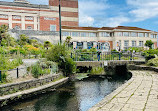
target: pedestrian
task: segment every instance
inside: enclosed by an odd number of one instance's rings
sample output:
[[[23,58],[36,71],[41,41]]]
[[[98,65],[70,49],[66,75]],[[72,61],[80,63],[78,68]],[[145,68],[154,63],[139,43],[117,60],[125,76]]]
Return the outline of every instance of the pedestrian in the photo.
[[[97,56],[99,62],[100,60],[100,56],[101,52],[99,51],[97,51]]]

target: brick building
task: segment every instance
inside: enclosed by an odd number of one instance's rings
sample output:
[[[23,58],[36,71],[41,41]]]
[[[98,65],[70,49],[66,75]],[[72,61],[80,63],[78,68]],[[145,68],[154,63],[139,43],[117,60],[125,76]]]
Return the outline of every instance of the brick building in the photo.
[[[49,0],[49,5],[39,5],[31,4],[26,0],[14,0],[14,2],[6,2],[0,1],[0,25],[4,24],[8,25],[10,29],[14,29],[12,28],[23,30],[31,30],[50,31],[58,31],[59,29],[59,15],[58,0]],[[67,26],[78,26],[78,0],[62,0],[61,3],[62,8],[61,9],[62,21],[62,25]]]

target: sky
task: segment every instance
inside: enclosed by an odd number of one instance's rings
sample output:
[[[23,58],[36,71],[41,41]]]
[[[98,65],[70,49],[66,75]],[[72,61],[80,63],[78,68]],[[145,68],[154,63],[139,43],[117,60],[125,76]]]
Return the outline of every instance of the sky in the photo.
[[[158,31],[158,0],[78,0],[79,2],[79,25],[82,26],[102,27],[107,27],[126,26],[133,26],[148,29],[155,31]],[[30,3],[35,4],[41,4],[48,5],[48,0],[28,0]],[[1,1],[6,1],[11,2],[14,0],[0,0]]]

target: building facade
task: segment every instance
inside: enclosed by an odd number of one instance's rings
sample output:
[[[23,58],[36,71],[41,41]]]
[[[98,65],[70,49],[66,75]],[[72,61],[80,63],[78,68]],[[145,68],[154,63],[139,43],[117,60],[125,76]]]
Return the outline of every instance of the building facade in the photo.
[[[144,47],[146,40],[152,40],[154,43],[153,47],[157,49],[157,32],[156,32],[149,30],[136,27],[127,27],[123,26],[113,27],[104,27],[100,28],[92,27],[79,27],[78,6],[78,0],[61,0],[61,10],[62,40],[64,41],[68,35],[72,37],[71,43],[72,42],[74,48],[77,49],[89,49],[93,47],[104,51],[109,51],[113,49],[119,50],[123,49],[123,50],[128,48],[131,47]],[[8,2],[0,1],[0,25],[5,24],[9,26],[9,30],[10,29],[15,31],[11,31],[12,36],[17,37],[21,34],[25,34],[32,38],[37,39],[43,42],[48,40],[52,42],[53,43],[58,43],[59,41],[59,33],[58,35],[59,27],[59,0],[49,0],[49,5],[41,5],[31,4],[26,0],[14,0],[14,2]]]
[[[14,2],[6,2],[0,1],[0,25],[4,24],[8,25],[10,29],[30,30],[51,31],[59,31],[59,13],[58,0],[49,0],[49,5],[39,5],[31,4],[26,0],[14,0]],[[61,13],[62,25],[67,26],[78,26],[78,0],[62,0],[61,3]]]
[[[70,36],[72,37],[73,47],[79,49],[79,48],[84,49],[89,49],[93,47],[104,51],[109,51],[113,49],[120,50],[124,50],[129,48],[130,47],[145,47],[145,45],[144,45],[147,40],[152,40],[154,43],[153,48],[157,48],[157,32],[156,32],[149,30],[136,27],[119,26],[117,27],[104,27],[100,28],[88,27],[73,27],[63,26],[62,28],[63,34],[63,38]]]

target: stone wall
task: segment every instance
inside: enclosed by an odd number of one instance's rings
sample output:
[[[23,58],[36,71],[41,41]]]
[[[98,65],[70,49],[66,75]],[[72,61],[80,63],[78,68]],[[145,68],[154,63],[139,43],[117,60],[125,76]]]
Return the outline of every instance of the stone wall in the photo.
[[[24,82],[14,83],[2,85],[0,85],[0,96],[11,94],[16,92],[32,88],[44,85],[45,84],[49,83],[58,78],[62,75],[60,74],[57,74],[53,75],[49,75],[46,77],[40,79],[36,79],[30,80]]]

